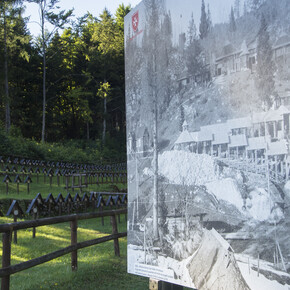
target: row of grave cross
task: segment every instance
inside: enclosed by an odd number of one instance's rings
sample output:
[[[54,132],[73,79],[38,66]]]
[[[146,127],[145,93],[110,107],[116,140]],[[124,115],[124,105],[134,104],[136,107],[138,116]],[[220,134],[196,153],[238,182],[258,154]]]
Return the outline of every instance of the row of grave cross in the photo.
[[[54,170],[53,168],[45,168],[47,167],[42,168],[36,167],[38,168],[33,168],[31,167],[27,168],[23,165],[20,169],[15,166],[9,167],[9,165],[6,165],[3,169],[2,171],[6,173],[25,173],[34,174],[32,173],[39,174],[41,173],[49,175],[62,176],[76,174],[86,173],[89,175],[94,175],[99,174],[99,171],[88,171],[74,170],[62,169],[58,169]],[[123,173],[116,173],[112,172],[112,173],[105,172],[103,174],[108,174],[112,175],[115,174],[125,174]]]
[[[90,171],[113,172],[122,172],[126,171],[126,162],[108,165],[99,164],[99,165],[71,163],[65,162],[56,162],[36,160],[32,160],[23,158],[13,157],[8,157],[0,156],[0,164],[4,165],[4,164],[8,165],[11,164],[24,166],[37,167],[55,168],[62,169],[69,169],[86,171]]]
[[[56,198],[54,198],[52,192],[44,199],[39,192],[31,202],[25,212],[26,214],[31,215],[37,214],[37,217],[42,216],[60,215],[64,213],[69,214],[73,212],[86,211],[90,209],[100,209],[102,210],[106,207],[119,207],[127,205],[127,193],[103,193],[91,192],[88,196],[85,192],[82,197],[77,193],[76,193],[74,197],[69,193],[64,197],[60,192]],[[13,200],[13,201],[6,215],[7,216],[11,215],[23,218],[25,216],[24,212],[21,208],[17,200]]]
[[[122,173],[116,174],[111,173],[107,174],[107,173],[101,174],[103,173],[87,174],[72,174],[70,175],[66,173],[65,176],[59,169],[54,172],[51,168],[48,173],[44,173],[44,184],[46,182],[45,177],[48,176],[50,181],[50,187],[52,184],[52,180],[53,176],[57,176],[57,183],[60,187],[60,181],[59,179],[62,175],[66,180],[66,184],[65,189],[71,188],[86,187],[90,184],[119,183],[126,183],[127,177],[126,173]],[[27,192],[29,195],[30,189],[30,184],[32,183],[32,179],[30,175],[25,176],[23,172],[22,179],[18,173],[13,178],[11,174],[6,174],[3,180],[6,185],[6,194],[8,194],[9,190],[8,184],[13,182],[17,184],[17,192],[19,195],[19,184],[22,183],[27,184]],[[74,184],[74,180],[75,176],[79,178],[79,184]],[[72,182],[72,186],[68,185],[70,176],[73,178]],[[82,182],[82,175],[86,179],[84,185]],[[39,183],[39,177],[37,174],[37,183]]]
[[[6,185],[6,194],[8,194],[9,190],[9,183],[12,183],[12,181],[9,175],[6,175],[3,180],[3,181]],[[25,180],[24,178],[24,183],[27,184],[27,191],[29,195],[30,189],[30,185],[32,182],[32,180],[30,176],[26,176]],[[18,184],[17,185],[17,194],[19,194],[19,185],[22,181],[19,175],[16,175],[15,179],[14,177],[14,183]]]
[[[63,197],[61,193],[55,199],[51,193],[44,199],[39,192],[34,199],[30,203],[26,211],[22,209],[17,200],[13,200],[5,216],[13,216],[16,223],[18,218],[23,218],[27,215],[33,216],[33,219],[37,219],[40,217],[61,215],[64,214],[78,213],[82,211],[86,212],[90,210],[97,210],[102,211],[106,208],[111,208],[116,207],[118,208],[127,206],[127,193],[102,193],[92,192],[88,195],[85,193],[81,198],[78,193],[73,197],[68,193],[66,197]],[[14,243],[17,243],[17,232],[14,232]],[[35,239],[36,230],[34,227],[32,235]],[[104,225],[104,218],[102,218],[102,225]],[[119,218],[119,223],[120,221],[120,215]]]
[[[52,168],[48,169],[44,168],[41,170],[38,168],[35,169],[31,168],[27,169],[23,166],[19,171],[14,166],[10,169],[7,165],[4,170],[5,173],[14,173],[14,174],[18,173],[22,173],[22,175],[27,174],[31,174],[36,173],[34,174],[39,174],[43,173],[47,176],[55,176],[59,177],[64,176],[71,176],[75,174],[83,174],[79,171],[63,170],[58,169],[54,171]],[[89,178],[90,176],[95,177],[116,178],[121,178],[127,175],[125,174],[127,173],[105,173],[93,172],[89,172],[87,173],[83,173],[86,174]]]

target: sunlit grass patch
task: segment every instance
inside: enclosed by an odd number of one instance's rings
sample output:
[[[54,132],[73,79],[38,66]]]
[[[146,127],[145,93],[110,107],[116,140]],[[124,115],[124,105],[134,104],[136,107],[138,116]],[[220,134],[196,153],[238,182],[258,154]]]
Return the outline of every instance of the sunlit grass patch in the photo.
[[[114,242],[112,241],[89,247],[78,251],[78,269],[75,273],[71,271],[71,261],[70,254],[64,256],[46,263],[15,274],[11,276],[10,288],[15,290],[48,289],[101,289],[105,290],[110,289],[148,289],[148,279],[127,274],[127,254],[126,250],[127,242],[126,238],[119,239],[121,257],[115,257],[114,252]],[[32,229],[22,230],[18,231],[18,242],[16,245],[12,243],[11,258],[11,263],[16,264],[41,256],[70,245],[70,223],[63,223],[52,226],[44,226],[36,228],[36,238],[32,239]],[[78,222],[78,242],[98,238],[112,233],[112,228],[110,222],[110,217],[106,217],[104,226],[101,225],[101,220],[97,219],[83,220]],[[125,232],[127,227],[123,215],[121,217],[122,222],[118,226],[118,232]],[[0,223],[9,222],[13,222],[11,218],[1,217]],[[2,242],[0,253],[2,257]]]

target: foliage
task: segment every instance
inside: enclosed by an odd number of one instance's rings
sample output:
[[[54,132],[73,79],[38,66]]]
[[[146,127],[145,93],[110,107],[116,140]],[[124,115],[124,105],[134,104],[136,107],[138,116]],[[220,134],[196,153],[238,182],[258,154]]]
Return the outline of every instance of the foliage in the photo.
[[[100,141],[75,140],[67,140],[60,143],[40,143],[36,141],[27,139],[21,136],[14,136],[15,131],[18,135],[20,130],[17,130],[12,127],[10,135],[7,135],[3,129],[0,129],[0,149],[1,155],[9,155],[29,158],[33,159],[70,162],[83,163],[88,163],[113,162],[124,161],[126,157],[125,152],[125,144],[123,147],[117,143],[115,138],[107,137],[107,147],[102,147]],[[117,139],[122,140],[123,136],[116,136]]]

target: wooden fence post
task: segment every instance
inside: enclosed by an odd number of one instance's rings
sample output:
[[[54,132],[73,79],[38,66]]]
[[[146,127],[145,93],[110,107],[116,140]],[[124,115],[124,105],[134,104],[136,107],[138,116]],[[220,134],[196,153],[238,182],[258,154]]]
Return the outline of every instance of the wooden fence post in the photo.
[[[77,244],[77,219],[73,221],[71,221],[71,245],[73,245]],[[71,265],[72,271],[76,271],[77,269],[77,250],[71,253]]]
[[[33,219],[36,220],[37,218],[37,214],[38,210],[39,209],[35,208],[33,210]],[[36,227],[33,227],[32,230],[32,237],[35,238],[36,236]]]
[[[15,229],[14,234],[14,241],[13,239],[15,245],[16,243],[17,245],[17,232]],[[13,214],[15,215],[13,215],[14,219],[15,224],[17,221],[17,215]]]
[[[2,234],[2,244],[3,248],[2,261],[2,268],[8,267],[10,266],[11,258],[11,233],[10,231]],[[10,275],[9,275],[2,277],[1,288],[3,290],[9,290],[10,284]]]
[[[118,234],[117,223],[116,219],[116,215],[112,215],[111,217],[112,231],[113,234]],[[115,240],[114,238],[114,248],[115,254],[116,256],[120,256],[119,242],[117,237]]]

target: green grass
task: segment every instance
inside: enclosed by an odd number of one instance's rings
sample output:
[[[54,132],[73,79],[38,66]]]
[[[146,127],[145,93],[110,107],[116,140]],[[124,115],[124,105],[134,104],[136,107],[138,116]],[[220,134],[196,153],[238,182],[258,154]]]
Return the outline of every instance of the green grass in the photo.
[[[121,257],[114,257],[113,241],[79,250],[78,253],[78,269],[75,273],[71,271],[70,262],[70,254],[61,257],[52,261],[12,275],[10,279],[10,289],[97,289],[148,289],[148,278],[145,278],[127,274],[127,256],[126,252],[127,242],[127,238],[121,238],[120,245]],[[23,262],[30,259],[38,257],[70,245],[70,230],[69,223],[66,223],[53,226],[45,226],[37,228],[35,240],[32,237],[32,229],[18,231],[18,245],[12,244],[11,257],[11,264],[15,264]],[[88,220],[79,222],[78,227],[78,242],[96,238],[111,233],[111,227],[109,218],[105,218],[105,227],[101,226],[101,219],[96,219]],[[126,231],[126,224],[124,220],[124,216],[121,216],[121,222],[118,226],[119,233]],[[12,220],[8,218],[0,218],[1,223],[11,222]],[[2,242],[1,244],[1,257],[2,255]]]

